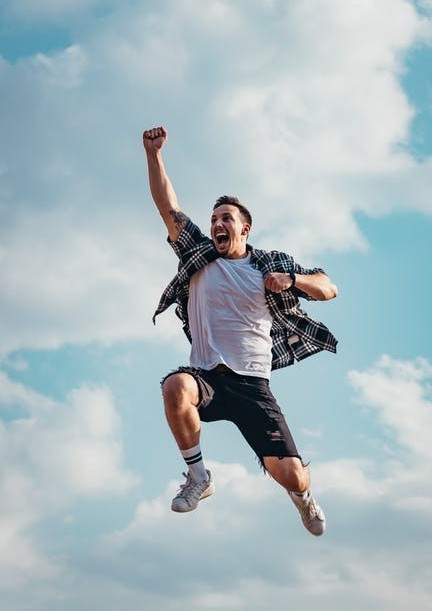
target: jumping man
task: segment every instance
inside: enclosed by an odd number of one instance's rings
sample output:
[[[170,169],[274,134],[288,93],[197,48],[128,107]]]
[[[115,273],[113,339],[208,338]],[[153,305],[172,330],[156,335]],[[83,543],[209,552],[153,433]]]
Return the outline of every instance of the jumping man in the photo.
[[[210,237],[206,236],[179,207],[174,189],[164,167],[161,150],[167,139],[167,132],[162,126],[144,132],[143,139],[147,160],[151,194],[168,231],[168,240],[180,260],[178,272],[161,297],[155,317],[174,303],[191,346],[190,363],[167,375],[161,383],[167,421],[188,469],[185,482],[172,502],[172,511],[187,512],[196,509],[199,501],[211,495],[215,490],[212,474],[205,466],[200,447],[201,421],[227,420],[235,424],[256,454],[265,470],[286,490],[300,514],[305,527],[314,535],[322,535],[325,529],[324,513],[310,492],[309,468],[302,461],[283,415],[269,387],[270,374],[272,370],[290,365],[322,350],[336,351],[337,340],[322,323],[312,320],[300,309],[299,298],[324,301],[336,297],[338,290],[321,268],[304,269],[287,253],[255,249],[247,242],[252,224],[251,214],[238,198],[224,195],[218,198],[213,208],[210,224]]]

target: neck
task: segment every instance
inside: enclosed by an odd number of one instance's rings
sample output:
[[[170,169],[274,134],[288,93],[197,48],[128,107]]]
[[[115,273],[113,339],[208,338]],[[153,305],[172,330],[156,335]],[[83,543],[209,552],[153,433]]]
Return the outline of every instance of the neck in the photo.
[[[248,255],[248,253],[245,249],[244,253],[240,254],[233,254],[226,257],[226,258],[231,259],[239,259],[246,258]]]

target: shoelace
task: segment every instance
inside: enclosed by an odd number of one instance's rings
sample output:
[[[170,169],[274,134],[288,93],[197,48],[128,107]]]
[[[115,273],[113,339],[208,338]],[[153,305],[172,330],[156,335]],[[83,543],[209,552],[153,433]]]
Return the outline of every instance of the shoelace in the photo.
[[[201,487],[204,483],[208,485],[208,482],[197,482],[193,480],[187,473],[181,473],[186,478],[186,482],[180,485],[180,490],[176,497],[181,498],[186,498],[189,494],[193,495],[197,493],[201,494],[202,490]]]
[[[309,497],[306,506],[302,508],[301,512],[308,520],[312,520],[316,518],[321,519],[321,513],[320,509],[318,505],[313,497]]]

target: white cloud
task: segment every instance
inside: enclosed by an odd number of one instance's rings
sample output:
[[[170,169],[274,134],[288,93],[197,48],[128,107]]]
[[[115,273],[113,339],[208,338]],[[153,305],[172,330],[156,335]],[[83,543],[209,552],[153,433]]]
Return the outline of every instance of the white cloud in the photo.
[[[162,337],[174,320],[164,317],[155,329],[151,319],[164,285],[169,279],[169,265],[175,264],[174,255],[160,245],[162,235],[157,241],[128,218],[120,217],[116,225],[112,215],[108,224],[106,219],[93,217],[91,223],[68,209],[29,215],[25,214],[17,215],[14,224],[1,228],[2,244],[0,290],[2,294],[0,332],[0,352],[7,353],[23,347],[36,348],[55,348],[67,342],[85,343],[95,339],[104,342],[111,342],[127,338]],[[153,265],[156,250],[163,250],[158,257],[159,267],[168,271],[161,279],[159,269]]]
[[[409,361],[398,360],[383,354],[370,368],[363,371],[349,371],[347,378],[355,393],[354,404],[360,407],[366,430],[358,430],[356,424],[356,437],[362,441],[363,452],[361,456],[342,456],[338,459],[315,461],[312,470],[312,483],[318,497],[330,495],[349,503],[357,503],[363,507],[386,507],[390,510],[408,512],[418,520],[429,519],[432,505],[432,490],[430,476],[430,432],[432,428],[431,380],[432,376],[432,364],[422,357]]]
[[[216,475],[217,483],[217,495],[208,499],[209,511],[195,512],[193,520],[194,524],[193,532],[188,533],[195,543],[208,536],[231,537],[235,531],[237,538],[241,538],[253,528],[255,517],[244,512],[250,504],[259,504],[267,502],[276,494],[275,485],[261,475],[252,475],[242,466],[237,464],[223,465],[210,461],[208,465]],[[178,516],[176,521],[166,519],[172,515],[170,509],[171,499],[175,495],[179,482],[171,481],[161,497],[150,501],[144,501],[137,507],[133,521],[122,531],[106,537],[103,547],[107,546],[110,553],[117,553],[131,544],[133,545],[138,541],[145,543],[160,538],[162,545],[169,544],[169,532],[175,540],[180,520],[188,521],[189,526],[192,514]],[[228,504],[224,501],[224,497],[231,499]],[[233,511],[234,504],[240,511]]]
[[[319,554],[315,544],[302,528],[297,514],[287,496],[275,483],[261,475],[253,476],[237,465],[212,464],[217,490],[214,496],[202,502],[193,514],[177,515],[170,512],[169,506],[175,487],[172,482],[160,497],[140,504],[131,523],[123,529],[104,538],[94,560],[101,567],[101,574],[114,575],[126,588],[139,587],[144,597],[158,595],[162,607],[168,609],[236,608],[257,610],[278,605],[277,601],[289,599],[292,605],[319,598],[321,606],[332,605],[342,609],[350,600],[350,608],[358,610],[366,608],[378,609],[387,604],[401,611],[412,597],[418,609],[426,610],[430,587],[423,567],[427,551],[418,546],[418,541],[424,534],[421,525],[406,548],[395,537],[387,549],[385,542],[386,536],[394,536],[393,529],[403,528],[404,517],[388,504],[388,495],[375,495],[378,482],[368,481],[374,470],[373,465],[360,460],[355,467],[347,459],[342,469],[348,494],[329,488],[320,492],[320,498],[327,511],[329,531],[319,542]],[[368,496],[350,498],[349,488],[357,486],[372,487],[369,498],[374,496],[375,509],[371,508]],[[296,551],[295,563],[287,558],[287,544]],[[169,586],[158,571],[163,564],[163,575],[170,575]],[[315,469],[315,480],[329,473],[324,470],[319,473]],[[243,495],[246,486],[255,496]],[[411,582],[409,577],[417,571],[419,577]],[[203,544],[207,553],[203,562]],[[351,485],[348,478],[354,475],[354,481]],[[411,583],[408,593],[405,583]]]
[[[121,439],[121,423],[115,408],[113,397],[108,389],[83,386],[71,392],[65,403],[60,404],[13,381],[1,372],[0,377],[0,405],[7,418],[0,426],[0,453],[2,466],[0,475],[1,517],[0,541],[1,551],[0,571],[2,586],[10,587],[25,580],[52,577],[59,569],[54,561],[47,558],[39,551],[30,530],[37,522],[62,510],[78,498],[96,498],[102,495],[118,495],[130,490],[138,481],[123,465],[123,455]]]
[[[42,86],[63,88],[67,90],[77,88],[82,82],[83,76],[86,66],[86,59],[82,51],[78,45],[73,45],[51,56],[39,52],[35,57],[29,60],[29,67],[31,71]]]
[[[384,355],[367,371],[349,371],[348,378],[356,393],[356,402],[373,415],[379,426],[376,440],[380,449],[373,449],[370,435],[365,438],[365,451],[373,454],[367,458],[343,458],[318,464],[314,469],[314,479],[317,483],[318,492],[333,491],[339,496],[355,499],[364,503],[379,505],[383,503],[395,509],[409,512],[413,515],[426,517],[431,514],[432,492],[430,477],[430,432],[432,428],[432,407],[430,399],[430,382],[432,375],[432,366],[425,358],[419,358],[414,361],[400,361]]]
[[[432,376],[432,365],[425,359],[420,358],[415,361],[399,361],[384,355],[370,370],[363,372],[353,371],[349,373],[349,380],[358,393],[359,400],[375,410],[380,422],[396,439],[399,446],[405,449],[412,455],[422,460],[430,460],[432,453],[430,442],[430,432],[432,428],[432,404],[430,400],[429,382]]]
[[[319,464],[314,469],[314,481],[317,482],[317,492],[324,491],[333,491],[340,495],[358,499],[364,502],[377,500],[386,493],[382,486],[382,481],[377,475],[376,470],[376,466],[373,461],[362,459],[352,459],[343,458]]]
[[[272,77],[259,73],[253,83],[242,78],[215,101],[215,113],[228,126],[226,132],[236,134],[234,146],[237,156],[243,160],[244,175],[254,167],[254,184],[250,194],[258,203],[258,226],[268,226],[261,238],[267,244],[290,244],[297,254],[308,257],[326,248],[337,250],[366,247],[355,221],[355,213],[361,210],[373,214],[389,212],[396,209],[431,211],[430,197],[426,203],[423,184],[427,184],[430,192],[430,173],[425,165],[417,165],[406,148],[414,112],[400,84],[404,55],[416,42],[427,36],[427,23],[416,14],[412,5],[406,2],[361,3],[333,2],[324,0],[311,3],[291,2],[282,20],[285,31],[284,45],[275,45],[274,55],[267,65]],[[259,202],[269,200],[274,203],[261,208]]]

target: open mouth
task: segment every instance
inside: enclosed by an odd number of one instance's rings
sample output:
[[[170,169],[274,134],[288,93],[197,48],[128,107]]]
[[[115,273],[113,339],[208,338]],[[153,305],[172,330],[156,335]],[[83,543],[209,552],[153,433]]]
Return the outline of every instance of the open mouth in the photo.
[[[218,245],[221,245],[228,242],[229,241],[229,237],[228,235],[224,233],[221,233],[215,236],[215,240]]]

